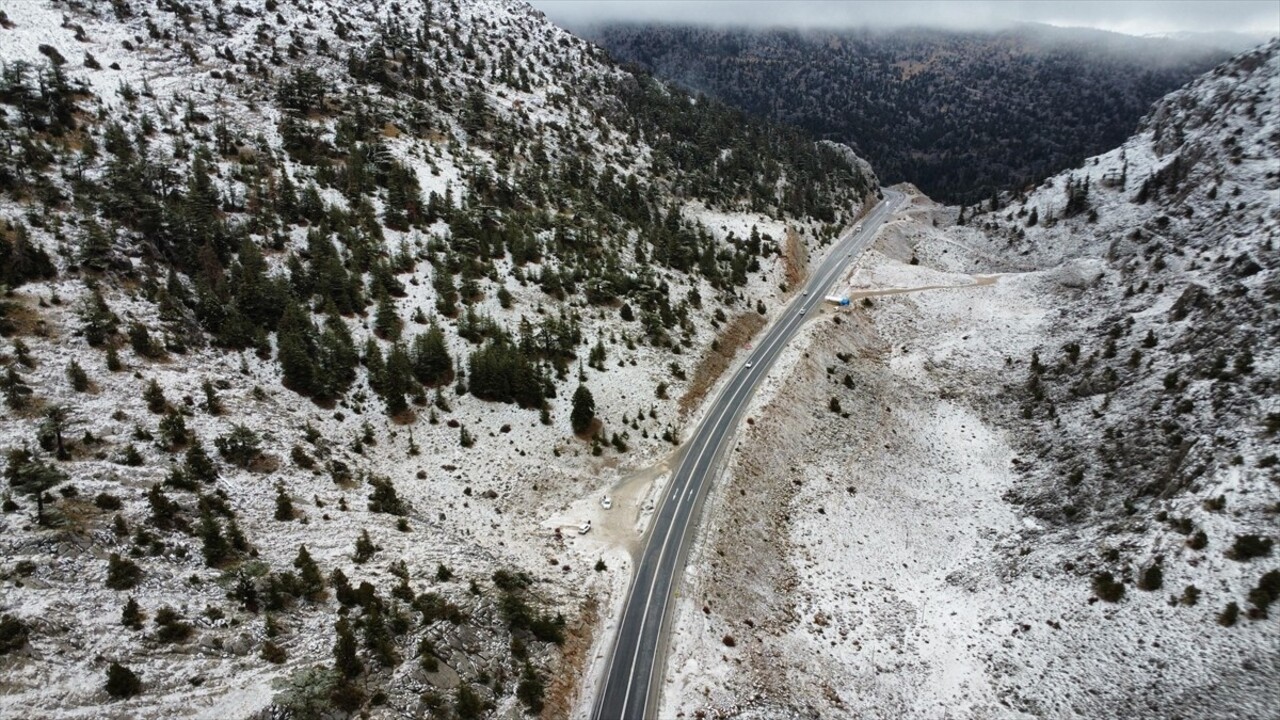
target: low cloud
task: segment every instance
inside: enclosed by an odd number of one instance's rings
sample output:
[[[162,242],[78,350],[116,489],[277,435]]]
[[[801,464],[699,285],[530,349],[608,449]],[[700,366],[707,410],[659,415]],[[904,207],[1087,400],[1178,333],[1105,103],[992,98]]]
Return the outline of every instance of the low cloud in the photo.
[[[571,28],[614,22],[626,22],[768,27],[820,28],[925,26],[958,29],[994,29],[1020,22],[1037,22],[1063,26],[1081,26],[1132,34],[1225,31],[1264,36],[1280,35],[1280,4],[1273,0],[1001,0],[876,2],[824,0],[530,0],[534,6],[544,11],[552,20]]]

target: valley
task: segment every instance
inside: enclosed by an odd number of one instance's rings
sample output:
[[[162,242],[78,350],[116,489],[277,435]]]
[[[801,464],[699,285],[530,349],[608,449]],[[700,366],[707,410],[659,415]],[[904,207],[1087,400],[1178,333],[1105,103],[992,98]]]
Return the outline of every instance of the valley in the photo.
[[[1280,44],[1275,40],[1234,56],[1088,30],[836,32],[830,48],[884,65],[918,96],[942,101],[892,121],[888,109],[851,113],[815,65],[757,101],[788,110],[764,119],[615,60],[521,0],[33,0],[0,7],[0,687],[0,716],[44,718],[701,718],[1269,718],[1280,702],[1277,635],[1280,393]],[[646,54],[675,37],[716,40],[690,69],[717,81],[779,67],[813,38],[782,31],[757,44],[712,27],[610,36]],[[853,125],[814,130],[802,113],[840,105]],[[1014,72],[975,85],[974,76],[998,66]],[[972,87],[973,108],[945,100]]]

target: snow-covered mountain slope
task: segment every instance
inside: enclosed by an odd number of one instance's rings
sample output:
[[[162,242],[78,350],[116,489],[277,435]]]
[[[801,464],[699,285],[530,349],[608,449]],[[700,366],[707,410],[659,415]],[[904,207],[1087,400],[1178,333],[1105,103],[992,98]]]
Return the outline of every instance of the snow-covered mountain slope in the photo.
[[[678,613],[662,715],[693,717],[1271,718],[1280,704],[1278,514],[1280,275],[1280,45],[1273,43],[1238,57],[1160,101],[1127,144],[991,208],[945,208],[917,194],[845,281],[855,306],[813,323],[807,343],[789,350],[790,364],[761,395],[712,503],[720,509],[700,540]]]
[[[1047,483],[1025,496],[1035,514],[1068,526],[1096,512],[1114,519],[1171,498],[1219,493],[1227,487],[1268,487],[1275,431],[1266,418],[1276,412],[1280,290],[1278,234],[1280,223],[1280,47],[1275,42],[1234,59],[1156,104],[1137,135],[1119,149],[1094,159],[1001,208],[969,218],[978,231],[974,246],[1040,267],[1057,266],[1061,284],[1077,297],[1064,304],[1050,331],[1055,344],[1042,347],[1026,375],[1020,413],[1039,428],[1037,447],[1049,462],[1027,470],[1029,476],[1068,468],[1068,483]],[[1243,511],[1238,517],[1258,530],[1275,520]]]
[[[2,267],[4,512],[1,516],[0,714],[32,716],[246,716],[272,708],[300,718],[360,710],[374,716],[566,713],[595,627],[626,575],[626,554],[572,528],[598,510],[599,495],[629,471],[663,459],[698,410],[681,410],[716,380],[702,362],[734,352],[718,339],[745,316],[773,316],[787,295],[784,235],[796,231],[813,254],[873,196],[876,181],[856,158],[620,70],[521,2],[300,0],[31,1],[0,7],[0,248]]]

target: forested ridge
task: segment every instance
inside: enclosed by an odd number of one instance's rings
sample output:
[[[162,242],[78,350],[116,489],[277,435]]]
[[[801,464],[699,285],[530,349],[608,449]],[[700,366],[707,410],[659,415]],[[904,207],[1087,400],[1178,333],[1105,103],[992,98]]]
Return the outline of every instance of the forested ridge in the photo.
[[[1028,25],[997,32],[958,32],[928,29],[817,31],[730,29],[660,25],[609,25],[583,32],[622,62],[633,63],[662,77],[755,114],[804,128],[816,137],[850,144],[887,182],[910,181],[938,200],[959,204],[988,198],[993,191],[1013,189],[1041,179],[1123,142],[1152,102],[1225,59],[1224,53],[1164,40],[1143,39],[1109,33]]]

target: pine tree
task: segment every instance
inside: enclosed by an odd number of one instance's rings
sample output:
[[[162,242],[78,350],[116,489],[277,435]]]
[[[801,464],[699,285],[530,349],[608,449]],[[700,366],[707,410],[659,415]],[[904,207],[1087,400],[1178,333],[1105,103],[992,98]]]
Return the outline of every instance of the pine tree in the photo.
[[[390,514],[400,516],[408,515],[408,508],[405,502],[399,498],[392,481],[387,477],[374,476],[368,480],[374,491],[368,496],[368,508],[370,512]]]
[[[438,314],[452,318],[457,316],[457,310],[458,292],[451,274],[437,264],[433,279],[433,286],[437,294],[437,302],[436,307]]]
[[[213,461],[208,455],[197,438],[193,438],[185,453],[183,469],[186,475],[192,479],[205,484],[210,484],[217,480],[219,473]]]
[[[11,449],[7,455],[7,464],[5,476],[11,488],[20,493],[27,494],[35,498],[37,505],[37,523],[43,525],[45,521],[44,508],[44,496],[47,491],[67,479],[66,475],[60,470],[42,459],[26,448]]]
[[[385,359],[377,343],[373,338],[368,338],[364,350],[363,360],[367,370],[369,386],[381,396],[386,374]]]
[[[108,569],[105,584],[109,589],[120,590],[131,589],[137,585],[141,578],[142,572],[138,565],[131,560],[122,557],[117,553],[111,553],[108,560]]]
[[[304,311],[295,303],[289,303],[281,320],[277,338],[277,358],[281,366],[282,374],[282,382],[286,388],[307,396],[316,396],[320,388],[315,361],[317,354],[317,333],[309,318],[305,317]]]
[[[443,332],[437,323],[433,321],[425,333],[417,335],[414,339],[412,349],[414,377],[423,385],[431,387],[447,384],[453,380],[453,360],[448,352]]]
[[[223,535],[221,528],[207,504],[201,510],[201,520],[200,533],[203,545],[202,550],[206,563],[210,567],[220,567],[229,557],[231,553],[227,540]]]
[[[44,412],[44,418],[40,426],[39,433],[40,444],[44,450],[54,452],[57,460],[66,460],[71,457],[65,446],[64,435],[68,425],[70,412],[66,406],[54,405],[46,408]]]
[[[163,391],[154,377],[150,380],[143,393],[143,398],[151,412],[157,414],[163,413],[168,405],[168,403]]]
[[[299,570],[300,576],[300,593],[305,597],[315,601],[321,597],[325,588],[325,582],[318,566],[312,558],[304,545],[300,545],[297,557],[293,562],[293,566]]]
[[[135,630],[141,630],[145,619],[145,615],[134,597],[130,596],[127,601],[125,606],[122,611],[121,622],[125,627]]]
[[[83,392],[89,389],[90,382],[86,372],[80,364],[73,358],[70,362],[67,369],[67,375],[73,389],[78,392]]]
[[[387,405],[388,414],[394,416],[404,412],[408,408],[405,396],[417,392],[417,385],[414,375],[413,363],[405,349],[400,343],[396,343],[391,349],[387,356],[382,393],[384,399]]]
[[[580,384],[575,391],[572,400],[572,409],[570,418],[573,431],[578,434],[585,432],[590,427],[595,415],[595,405],[593,396],[585,386]]]
[[[358,657],[356,640],[350,624],[346,617],[340,617],[335,624],[336,638],[333,650],[336,670],[341,674],[343,678],[350,679],[357,677],[363,672],[363,664]]]
[[[529,714],[537,715],[542,712],[544,705],[545,684],[540,674],[536,672],[531,663],[526,661],[522,672],[521,679],[517,687],[517,696],[526,707]]]
[[[375,330],[379,337],[393,341],[399,340],[403,324],[390,294],[384,291],[379,298],[375,316]]]
[[[161,446],[167,449],[175,450],[187,444],[191,436],[183,417],[177,410],[169,407],[159,424],[159,431]]]
[[[285,490],[284,485],[277,485],[276,505],[274,517],[277,521],[292,521],[295,516],[295,511],[290,497]]]
[[[356,563],[361,564],[370,560],[378,548],[372,541],[368,533],[367,529],[361,531],[361,534],[356,541],[353,559]]]
[[[242,468],[247,468],[261,456],[260,438],[253,430],[241,424],[235,424],[229,432],[215,439],[215,445],[222,456],[228,461]]]
[[[383,667],[393,667],[399,663],[399,658],[396,653],[394,643],[386,625],[382,610],[383,603],[376,598],[369,605],[363,620],[364,640],[365,646],[373,655]]]
[[[224,409],[222,402],[213,383],[206,379],[202,384],[202,391],[205,396],[205,400],[201,405],[206,412],[213,416],[221,415]]]
[[[11,409],[20,411],[26,409],[34,392],[12,364],[6,370],[4,375],[0,382],[0,388],[3,392],[7,406]]]
[[[227,518],[227,537],[230,544],[233,549],[238,552],[248,552],[250,548],[246,538],[240,529],[234,515]]]

